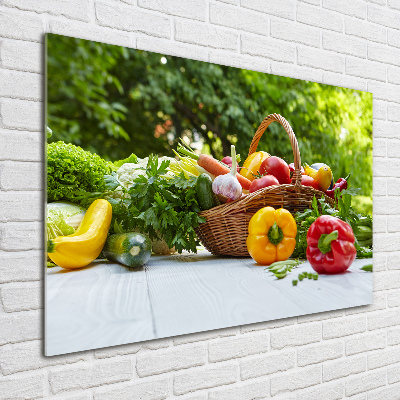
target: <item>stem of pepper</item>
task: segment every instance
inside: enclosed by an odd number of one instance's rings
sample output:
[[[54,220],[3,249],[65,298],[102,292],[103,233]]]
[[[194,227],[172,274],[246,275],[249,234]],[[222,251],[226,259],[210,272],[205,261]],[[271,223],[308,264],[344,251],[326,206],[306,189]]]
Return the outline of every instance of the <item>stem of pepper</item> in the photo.
[[[331,242],[338,239],[338,230],[335,230],[328,234],[321,234],[321,235],[318,242],[318,247],[320,251],[324,254],[328,253],[331,249]]]
[[[267,235],[269,240],[273,245],[277,245],[278,244],[282,241],[283,237],[283,233],[280,227],[279,228],[276,222],[274,222],[274,223],[270,229],[269,228],[268,235]]]

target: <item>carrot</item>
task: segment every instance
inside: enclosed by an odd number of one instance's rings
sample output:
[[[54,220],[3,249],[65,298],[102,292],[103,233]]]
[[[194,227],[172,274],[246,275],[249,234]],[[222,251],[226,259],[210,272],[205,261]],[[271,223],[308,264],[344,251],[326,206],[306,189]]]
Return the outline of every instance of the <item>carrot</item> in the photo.
[[[223,175],[229,173],[230,169],[226,166],[211,156],[203,154],[199,155],[195,154],[195,153],[179,144],[177,151],[182,154],[197,160],[197,164],[215,176]],[[241,175],[237,173],[236,176],[243,189],[248,190],[250,186],[251,181]]]

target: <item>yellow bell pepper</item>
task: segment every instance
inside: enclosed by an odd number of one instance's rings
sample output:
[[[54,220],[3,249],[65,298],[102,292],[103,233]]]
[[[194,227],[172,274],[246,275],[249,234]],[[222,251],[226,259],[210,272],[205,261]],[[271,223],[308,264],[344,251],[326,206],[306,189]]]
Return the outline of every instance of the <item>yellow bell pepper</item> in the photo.
[[[295,249],[296,241],[297,225],[292,215],[288,210],[281,208],[276,210],[272,207],[264,207],[255,213],[251,219],[248,228],[249,234],[246,241],[248,251],[250,255],[258,264],[265,265],[269,265],[277,261],[283,261],[288,259]]]
[[[325,165],[319,168],[319,170],[316,170],[312,168],[308,165],[306,164],[304,168],[305,174],[311,177],[317,182],[319,187],[321,191],[325,192],[329,187],[331,183],[333,177],[332,172],[329,166]]]
[[[266,152],[262,151],[258,151],[248,156],[244,163],[242,168],[240,170],[240,174],[251,181],[255,180],[254,174],[255,176],[258,172],[263,161],[271,155]]]
[[[74,269],[83,267],[89,264],[99,256],[106,240],[112,216],[112,208],[110,203],[104,199],[96,199],[90,206],[86,212],[82,221],[77,230],[72,235],[56,237],[54,240],[48,240],[48,254],[51,260],[60,267],[68,269]]]

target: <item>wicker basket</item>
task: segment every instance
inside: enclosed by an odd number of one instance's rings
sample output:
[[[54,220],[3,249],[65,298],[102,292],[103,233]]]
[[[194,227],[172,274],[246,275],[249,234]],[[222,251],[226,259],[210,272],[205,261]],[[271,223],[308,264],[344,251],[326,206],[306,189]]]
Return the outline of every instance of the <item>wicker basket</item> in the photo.
[[[293,150],[295,170],[293,174],[294,184],[276,185],[261,189],[243,198],[230,203],[226,203],[200,213],[207,221],[196,228],[196,233],[199,239],[206,249],[216,255],[243,256],[249,256],[246,245],[246,239],[248,235],[248,225],[251,218],[259,209],[270,205],[276,209],[282,207],[288,210],[293,214],[311,207],[312,200],[314,195],[319,199],[325,194],[311,187],[301,185],[301,160],[297,140],[291,127],[285,118],[278,114],[271,114],[264,119],[255,134],[249,149],[249,155],[255,152],[259,141],[268,126],[275,121],[279,122],[287,132]],[[335,203],[328,197],[324,198],[332,207]]]

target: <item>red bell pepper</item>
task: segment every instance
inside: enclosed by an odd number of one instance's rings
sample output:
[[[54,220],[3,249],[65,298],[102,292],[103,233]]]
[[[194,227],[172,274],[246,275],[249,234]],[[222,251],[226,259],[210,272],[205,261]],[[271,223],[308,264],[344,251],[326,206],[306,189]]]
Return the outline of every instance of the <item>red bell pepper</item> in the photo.
[[[357,252],[354,244],[355,240],[354,234],[350,225],[338,218],[327,215],[322,215],[316,219],[307,232],[307,245],[306,256],[312,267],[318,274],[337,274],[345,272],[350,266],[354,260]]]

